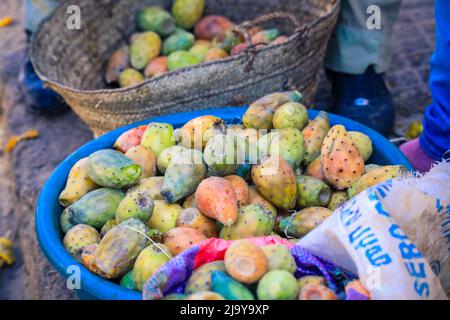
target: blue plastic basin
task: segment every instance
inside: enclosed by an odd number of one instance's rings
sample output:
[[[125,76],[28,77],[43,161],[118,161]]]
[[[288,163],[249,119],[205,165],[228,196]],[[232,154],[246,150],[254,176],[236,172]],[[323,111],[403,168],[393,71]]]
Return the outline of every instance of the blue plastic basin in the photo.
[[[120,300],[141,299],[141,293],[120,287],[119,285],[104,279],[92,273],[68,254],[62,244],[62,233],[58,224],[63,207],[58,202],[59,195],[65,186],[69,171],[77,161],[88,156],[95,151],[107,148],[111,148],[117,138],[126,131],[132,128],[152,122],[162,122],[172,124],[175,128],[180,127],[189,120],[204,115],[216,115],[230,124],[238,124],[247,107],[229,107],[224,108],[189,112],[159,117],[137,123],[115,130],[88,143],[80,148],[62,162],[56,169],[47,181],[39,196],[36,211],[36,229],[37,237],[43,252],[55,269],[66,278],[73,274],[66,272],[70,266],[78,266],[80,271],[81,289],[76,291],[80,298],[99,299],[116,299]],[[345,118],[330,114],[331,124],[343,124],[348,130],[363,132],[372,139],[374,146],[374,153],[369,163],[384,165],[402,165],[411,170],[411,165],[399,150],[385,138],[376,132],[365,126]],[[309,112],[312,119],[318,112],[313,110]]]

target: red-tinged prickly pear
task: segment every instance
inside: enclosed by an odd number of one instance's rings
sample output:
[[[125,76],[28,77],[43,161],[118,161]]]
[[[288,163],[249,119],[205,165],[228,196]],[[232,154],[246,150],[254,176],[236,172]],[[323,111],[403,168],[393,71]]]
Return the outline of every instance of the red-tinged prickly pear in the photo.
[[[248,288],[242,284],[230,277],[225,273],[221,271],[214,271],[211,276],[212,290],[222,296],[227,300],[255,300],[254,296]]]
[[[277,45],[282,44],[288,41],[290,39],[286,36],[278,36],[278,37],[270,43],[273,45]]]
[[[134,283],[133,274],[133,270],[131,270],[123,276],[122,277],[120,281],[120,286],[127,289],[134,290],[136,289],[136,287]]]
[[[284,129],[281,129],[278,133],[273,136],[270,146],[270,156],[279,156],[288,162],[294,171],[299,167],[302,162],[304,158],[305,152],[305,145],[303,136],[300,130],[293,128],[288,128]]]
[[[170,260],[171,260],[172,256],[168,248],[161,244],[152,244],[141,251],[135,262],[133,270],[133,278],[136,290],[142,291],[143,286],[154,273],[162,266]]]
[[[322,167],[321,157],[319,156],[309,164],[305,171],[305,175],[313,177],[320,180],[327,183],[326,178],[323,172]]]
[[[175,256],[181,253],[192,246],[202,241],[207,239],[204,234],[200,231],[196,229],[189,227],[177,227],[167,232],[164,236],[164,245],[169,249],[171,253]]]
[[[196,24],[194,32],[196,37],[200,39],[212,40],[215,37],[231,29],[234,25],[229,19],[223,16],[215,15],[208,15],[204,17]]]
[[[110,230],[116,226],[117,226],[117,223],[115,219],[110,219],[101,229],[100,234],[102,238],[104,237],[106,233],[110,231]]]
[[[371,171],[375,169],[377,169],[381,167],[380,165],[372,164],[369,164],[365,165],[365,173],[369,173]]]
[[[223,227],[220,233],[220,238],[228,240],[234,240],[252,237],[267,236],[271,234],[274,226],[275,220],[271,212],[263,206],[258,204],[251,204],[253,205],[246,206],[239,209],[237,222],[230,226]]]
[[[297,280],[299,281],[298,282],[299,288],[301,290],[308,285],[312,284],[315,285],[321,285],[325,286],[326,284],[326,279],[320,276],[305,276]]]
[[[142,170],[142,173],[140,178],[141,180],[145,178],[151,177],[156,175],[156,158],[152,150],[144,146],[140,145],[130,148],[125,155],[130,159],[137,164],[141,166]]]
[[[144,32],[138,35],[131,44],[130,49],[130,59],[132,67],[137,70],[143,70],[148,64],[151,60],[157,57],[160,53],[162,41],[158,34],[154,32],[150,31],[148,32]]]
[[[315,206],[324,207],[328,205],[331,199],[332,192],[330,187],[324,182],[313,177],[305,176],[297,176],[297,191],[298,189],[297,198],[297,207],[301,209],[302,208],[311,207]]]
[[[138,181],[142,173],[142,167],[138,164],[134,162],[123,154],[117,151],[109,149],[105,149],[96,152],[90,155],[88,159],[88,176],[97,184],[104,187],[119,189],[133,185]]]
[[[282,233],[295,238],[299,238],[303,237],[316,228],[328,218],[332,213],[332,211],[326,208],[320,207],[310,207],[296,213],[289,217],[283,218],[280,222],[279,227]]]
[[[174,18],[167,11],[160,7],[153,6],[149,6],[142,9],[138,11],[136,18],[137,24],[140,30],[145,31],[152,31],[158,33],[162,37],[166,37],[173,33],[176,27]]]
[[[195,198],[195,193],[187,197],[186,198],[183,203],[183,207],[184,209],[191,208],[196,208],[197,206]]]
[[[289,210],[295,207],[297,196],[297,191],[295,175],[293,169],[285,160],[280,157],[268,157],[259,164],[253,167],[252,172],[252,180],[260,194],[276,206],[281,209]]]
[[[125,70],[130,67],[129,54],[129,47],[125,45],[120,48],[113,53],[108,61],[106,69],[105,78],[106,83],[110,84],[118,82],[120,74]]]
[[[349,297],[353,300],[357,299],[358,300],[370,300],[371,296],[369,292],[362,284],[360,280],[355,280],[350,282],[345,286],[345,290],[346,296],[348,299]]]
[[[143,191],[147,192],[151,196],[153,200],[164,200],[164,198],[161,193],[162,185],[163,187],[164,177],[158,177],[153,177],[145,178],[139,181],[138,184],[128,190],[131,191]]]
[[[211,282],[211,276],[214,271],[220,271],[225,272],[225,265],[223,261],[216,261],[205,264],[201,266],[193,272],[186,285],[185,292],[188,295],[200,292],[208,291],[212,291]]]
[[[76,260],[81,262],[81,255],[84,248],[90,245],[94,244],[98,244],[100,241],[100,235],[97,230],[92,227],[88,225],[79,224],[69,230],[65,236],[63,240],[63,244],[65,248]]]
[[[300,130],[304,129],[308,122],[308,112],[306,107],[300,103],[296,102],[290,102],[283,105],[278,109],[276,111],[274,115],[273,124],[274,128],[277,129],[294,128]]]
[[[225,179],[231,183],[235,192],[238,203],[238,208],[249,205],[249,187],[246,181],[242,178],[236,175],[230,175],[232,176],[227,176],[223,179]]]
[[[162,56],[154,59],[149,63],[145,69],[144,74],[146,78],[150,78],[155,77],[162,75],[167,72],[168,72],[168,57],[164,56]]]
[[[237,281],[247,284],[251,284],[260,280],[268,270],[268,260],[263,251],[260,247],[247,240],[239,240],[230,245],[226,252],[224,260],[227,273],[233,277]]]
[[[257,288],[257,292],[258,300],[296,300],[299,294],[299,290],[296,278],[289,272],[285,270],[274,270],[268,272],[260,281]]]
[[[74,166],[70,171],[65,189],[61,193],[59,197],[59,201],[62,205],[66,207],[74,203],[79,200],[85,195],[98,187],[92,179],[88,176],[88,158],[84,158],[77,162]]]
[[[222,296],[214,292],[208,292],[201,292],[193,294],[187,297],[185,300],[190,300],[199,301],[206,300],[225,300]]]
[[[163,200],[154,200],[155,206],[152,215],[150,219],[147,224],[149,228],[156,229],[163,233],[165,233],[172,229],[176,228],[176,222],[178,217],[180,213],[183,209],[180,205],[176,204],[170,204]]]
[[[300,292],[299,296],[299,300],[338,300],[334,292],[329,289],[323,285],[318,284],[309,284],[304,287]]]
[[[69,230],[75,226],[75,224],[70,221],[70,217],[68,209],[66,207],[62,213],[60,219],[60,226],[63,233],[64,234],[66,234]]]
[[[171,147],[175,145],[175,140],[173,135],[174,131],[173,126],[169,124],[161,123],[151,123],[148,127],[143,136],[141,141],[141,145],[145,146],[151,149],[156,157],[158,158],[162,151],[167,148]]]
[[[313,120],[303,129],[302,133],[304,137],[306,150],[304,160],[303,162],[306,167],[315,159],[320,155],[323,142],[327,134],[330,129],[330,124],[328,114],[325,112],[320,112],[318,116]]]
[[[208,142],[211,138],[217,134],[224,133],[226,132],[226,127],[225,122],[221,119],[217,117],[208,115],[196,118],[188,122],[181,128],[180,132],[179,145],[183,146],[187,148],[194,148],[199,150],[203,150],[206,146]]]
[[[178,217],[176,227],[190,227],[199,230],[205,237],[210,238],[218,238],[218,229],[216,224],[214,220],[210,218],[203,215],[197,208],[192,207],[183,210]]]
[[[290,272],[292,274],[296,272],[297,268],[295,260],[286,246],[282,245],[267,245],[262,248],[268,260],[268,270],[284,270]]]
[[[147,227],[138,219],[130,219],[123,222],[108,232],[100,242],[95,252],[94,257],[90,265],[90,269],[97,274],[107,279],[115,279],[119,278],[130,270],[140,252],[146,247],[147,243],[146,235],[148,231]]]
[[[276,39],[280,34],[279,30],[275,28],[271,29],[263,30],[257,33],[252,36],[252,43],[255,44],[265,43],[269,43]]]
[[[92,244],[85,247],[84,248],[81,255],[81,261],[84,266],[89,269],[94,256],[96,250],[98,246],[98,243],[94,243],[96,244]]]
[[[157,160],[157,166],[160,173],[164,175],[173,157],[178,154],[185,150],[186,150],[186,148],[181,146],[173,146],[163,150]]]
[[[405,171],[404,166],[385,166],[370,171],[370,172],[365,174],[352,184],[350,188],[347,191],[349,197],[351,198],[365,190],[382,182],[400,177]]]
[[[192,149],[188,149],[182,151],[174,156],[167,169],[164,177],[164,181],[161,193],[169,203],[174,203],[194,193],[201,181],[207,177],[207,168],[203,160],[203,156],[200,151]]]
[[[153,213],[154,207],[154,202],[149,193],[142,191],[130,191],[132,192],[127,192],[126,196],[122,200],[119,205],[116,212],[116,219],[117,225],[124,221],[131,218],[135,218],[141,220],[144,224],[149,220]]]
[[[243,117],[243,123],[247,128],[264,129],[273,129],[273,120],[274,114],[278,108],[285,104],[289,102],[299,102],[303,97],[299,92],[295,91],[291,91],[289,92],[284,92],[274,93],[266,96],[262,98],[251,104],[249,108]]]
[[[335,210],[344,204],[349,200],[349,198],[346,191],[337,191],[332,194],[331,199],[328,205],[328,209],[332,210],[333,211]]]
[[[123,88],[131,87],[136,86],[143,82],[145,80],[144,75],[140,72],[132,68],[127,68],[129,69],[126,69],[120,74],[118,82],[120,87]]]
[[[205,215],[218,221],[227,226],[234,224],[238,218],[238,201],[232,184],[228,181],[222,178],[216,177],[211,177],[202,181],[198,187],[196,193],[196,198],[197,208]]]
[[[249,204],[259,204],[268,209],[271,213],[274,218],[276,218],[278,213],[276,207],[275,207],[268,201],[263,197],[262,197],[254,186],[250,186],[249,189]]]
[[[360,132],[352,131],[347,133],[348,134],[355,144],[364,160],[365,161],[369,160],[373,153],[373,145],[371,139],[366,135]]]
[[[118,207],[120,203],[125,196],[123,192],[114,189],[102,188],[93,191],[89,193],[69,207],[68,206],[69,220],[75,224],[87,224],[97,229],[101,229],[107,221],[114,218]]]
[[[123,153],[125,153],[130,149],[133,147],[140,145],[143,136],[148,127],[147,125],[143,125],[145,126],[140,126],[129,130],[124,133],[118,138],[114,144],[114,148],[119,151]]]

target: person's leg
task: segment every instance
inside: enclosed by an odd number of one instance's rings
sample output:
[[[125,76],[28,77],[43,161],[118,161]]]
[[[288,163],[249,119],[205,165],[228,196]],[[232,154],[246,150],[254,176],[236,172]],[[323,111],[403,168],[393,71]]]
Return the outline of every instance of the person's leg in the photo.
[[[390,46],[390,40],[394,23],[398,14],[401,0],[343,0],[339,22],[329,43],[325,62],[325,66],[332,81],[334,103],[333,108],[335,112],[363,123],[375,129],[384,134],[388,133],[392,128],[394,120],[394,108],[392,99],[382,76],[389,66]],[[368,20],[371,14],[367,12],[371,5],[377,6],[380,10],[380,18],[381,24],[380,29],[369,29]]]

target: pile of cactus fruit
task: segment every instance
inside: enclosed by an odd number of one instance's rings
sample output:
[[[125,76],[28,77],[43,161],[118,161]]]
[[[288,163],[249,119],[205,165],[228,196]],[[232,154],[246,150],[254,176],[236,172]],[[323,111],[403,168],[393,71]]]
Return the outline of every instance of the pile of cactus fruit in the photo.
[[[380,166],[368,163],[373,151],[372,141],[364,133],[347,131],[343,125],[330,126],[327,112],[320,112],[315,119],[310,120],[305,106],[300,103],[302,96],[298,91],[272,93],[251,104],[242,119],[242,124],[227,124],[220,118],[210,115],[198,117],[177,128],[167,123],[152,123],[129,130],[120,136],[111,149],[100,150],[81,160],[71,169],[65,189],[61,192],[59,200],[65,208],[61,216],[61,227],[64,234],[63,244],[69,253],[94,273],[132,289],[142,290],[143,284],[165,263],[193,245],[209,238],[239,240],[251,237],[279,236],[296,242],[321,224],[337,208],[362,191],[381,182],[398,177],[405,170],[400,166]],[[214,275],[218,283],[246,282],[226,268],[233,281],[222,270]],[[261,280],[258,286],[273,282],[272,278],[293,278],[286,272],[268,272]],[[269,298],[273,293],[258,288],[258,297]],[[238,252],[247,252],[252,256],[257,250],[242,250]],[[321,286],[319,291],[326,295],[330,293]],[[270,248],[262,248],[270,257]],[[293,288],[291,298],[299,293]],[[269,256],[269,265],[274,263]]]
[[[121,47],[112,54],[107,64],[105,74],[105,81],[110,85],[118,85],[122,87],[128,87],[136,85],[147,79],[159,76],[167,72],[206,62],[223,59],[231,55],[236,55],[244,51],[247,47],[243,36],[231,30],[235,24],[225,17],[218,15],[209,15],[203,16],[205,7],[205,0],[174,0],[171,13],[160,7],[145,7],[138,11],[136,18],[138,32],[132,35],[128,44]],[[248,30],[253,45],[274,44],[280,44],[288,40],[287,36],[280,35],[279,29],[274,28],[264,30],[256,27]]]

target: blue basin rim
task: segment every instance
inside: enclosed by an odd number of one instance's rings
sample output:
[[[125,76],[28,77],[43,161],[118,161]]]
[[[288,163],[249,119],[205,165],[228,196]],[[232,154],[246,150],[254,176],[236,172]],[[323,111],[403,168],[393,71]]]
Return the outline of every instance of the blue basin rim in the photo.
[[[80,273],[81,291],[99,299],[138,300],[142,298],[139,292],[122,288],[117,284],[102,278],[92,273],[67,253],[62,244],[62,235],[59,225],[59,220],[62,208],[58,202],[59,194],[64,187],[70,170],[77,161],[100,149],[110,148],[121,134],[134,127],[152,122],[162,122],[172,124],[175,128],[180,127],[189,120],[204,115],[216,115],[230,124],[238,124],[248,107],[229,107],[217,109],[201,110],[163,116],[135,123],[108,133],[84,145],[64,160],[55,170],[47,181],[40,194],[37,204],[35,226],[38,240],[42,250],[47,258],[57,271],[66,278],[72,275],[67,272],[68,267],[73,266],[79,267]],[[400,164],[412,171],[411,165],[399,150],[385,138],[373,130],[361,124],[336,115],[330,114],[331,125],[342,124],[350,130],[362,132],[370,136],[374,144],[375,154],[369,162],[383,164]],[[309,111],[311,119],[319,113],[315,110]]]

